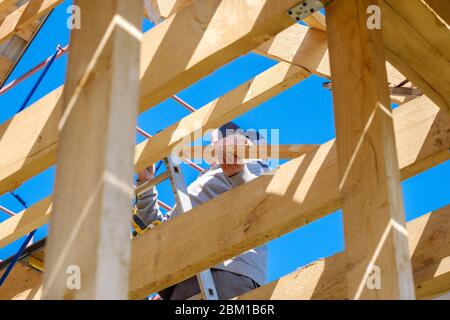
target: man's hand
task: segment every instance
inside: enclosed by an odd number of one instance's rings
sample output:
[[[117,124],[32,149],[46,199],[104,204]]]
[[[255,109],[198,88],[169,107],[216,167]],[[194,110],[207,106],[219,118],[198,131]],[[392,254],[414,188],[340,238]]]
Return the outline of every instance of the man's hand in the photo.
[[[154,178],[155,170],[155,165],[153,165],[139,172],[138,175],[139,184],[142,184]]]
[[[249,144],[248,139],[244,135],[240,134],[233,134],[217,142],[216,149],[216,153],[217,159],[221,167],[224,174],[228,177],[236,175],[244,170],[245,162],[239,157],[245,155],[238,152],[241,150],[245,150],[245,146]]]

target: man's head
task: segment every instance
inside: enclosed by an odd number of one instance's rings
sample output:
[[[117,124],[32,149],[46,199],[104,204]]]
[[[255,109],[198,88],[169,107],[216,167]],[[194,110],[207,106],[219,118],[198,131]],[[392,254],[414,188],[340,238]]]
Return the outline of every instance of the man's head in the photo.
[[[211,140],[212,144],[217,144],[220,140],[224,139],[228,136],[235,134],[236,132],[239,133],[243,134],[242,130],[238,125],[233,122],[229,122],[224,125],[212,131],[211,136]]]

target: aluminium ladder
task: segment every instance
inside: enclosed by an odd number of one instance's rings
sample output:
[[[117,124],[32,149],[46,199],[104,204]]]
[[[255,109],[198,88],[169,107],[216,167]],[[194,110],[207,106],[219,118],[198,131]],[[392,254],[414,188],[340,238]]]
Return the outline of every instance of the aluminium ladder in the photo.
[[[164,159],[167,171],[157,176],[143,184],[137,187],[134,194],[138,195],[152,188],[169,177],[175,198],[175,199],[181,215],[193,208],[190,199],[182,172],[181,167],[175,164],[172,158],[170,156]],[[218,295],[210,269],[203,271],[197,275],[202,298],[205,300],[218,300]]]

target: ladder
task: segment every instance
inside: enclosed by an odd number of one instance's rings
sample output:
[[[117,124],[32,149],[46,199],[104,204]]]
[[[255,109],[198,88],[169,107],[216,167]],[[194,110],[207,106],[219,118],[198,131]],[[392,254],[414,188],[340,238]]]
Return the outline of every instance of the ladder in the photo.
[[[181,215],[192,209],[192,204],[188,193],[181,167],[175,163],[174,159],[169,156],[164,159],[167,171],[157,176],[143,184],[137,187],[134,194],[139,195],[147,191],[163,181],[169,178],[175,198],[175,199]],[[198,280],[202,298],[205,300],[218,300],[218,295],[210,268],[196,275]],[[178,160],[177,163],[181,163]]]

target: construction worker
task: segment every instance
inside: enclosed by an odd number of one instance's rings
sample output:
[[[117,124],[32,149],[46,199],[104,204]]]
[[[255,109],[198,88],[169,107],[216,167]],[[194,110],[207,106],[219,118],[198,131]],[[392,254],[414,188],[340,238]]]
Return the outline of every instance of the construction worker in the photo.
[[[257,138],[243,135],[243,131],[235,124],[231,122],[212,132],[211,137],[212,144],[219,149],[221,154],[216,154],[219,163],[213,166],[206,172],[201,175],[187,188],[193,207],[200,205],[225,192],[235,187],[250,181],[269,171],[269,166],[262,160],[249,160],[239,161],[234,154],[230,158],[230,154],[226,154],[224,146],[238,143],[253,144],[258,143]],[[246,252],[237,257],[232,258],[212,268],[211,271],[219,299],[230,299],[252,290],[264,284],[266,280],[267,258],[267,247],[264,245]],[[144,231],[151,225],[166,220],[160,211],[157,201],[158,194],[156,187],[138,196],[136,203],[137,211],[133,218],[133,224],[138,234]],[[158,293],[164,300],[183,300],[188,299],[200,293],[199,285],[196,276],[177,284]],[[138,174],[138,185],[152,179],[154,175],[154,165]],[[178,214],[176,206],[170,213],[170,218],[174,218]]]

